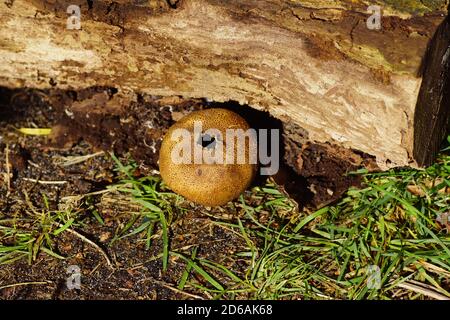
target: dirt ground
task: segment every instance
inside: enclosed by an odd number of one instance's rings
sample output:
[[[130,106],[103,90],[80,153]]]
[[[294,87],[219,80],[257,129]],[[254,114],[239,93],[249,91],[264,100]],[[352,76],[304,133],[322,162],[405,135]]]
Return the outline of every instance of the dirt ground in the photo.
[[[64,232],[53,240],[53,251],[66,259],[59,259],[41,251],[31,264],[24,258],[0,267],[0,299],[176,299],[197,298],[175,289],[186,266],[180,259],[171,258],[168,270],[163,273],[161,259],[156,258],[162,249],[162,240],[157,238],[149,249],[136,237],[128,237],[111,243],[114,233],[128,221],[130,212],[137,210],[134,204],[112,192],[102,192],[109,186],[118,182],[119,177],[108,151],[112,151],[123,160],[128,155],[138,163],[136,177],[156,174],[159,145],[168,127],[183,115],[206,106],[217,106],[201,100],[184,100],[178,97],[166,98],[138,95],[133,103],[125,109],[121,108],[120,98],[113,89],[93,88],[80,92],[41,91],[25,90],[13,91],[1,87],[0,93],[0,219],[27,217],[31,214],[48,210],[60,210],[70,206],[77,216],[76,233]],[[186,248],[198,246],[198,254],[225,265],[233,263],[233,270],[244,272],[248,267],[245,260],[239,261],[229,259],[230,254],[244,248],[245,242],[230,231],[210,223],[213,216],[237,216],[241,214],[238,204],[211,209],[183,203],[185,214],[172,221],[170,232],[171,248]],[[300,173],[286,166],[276,178],[283,188],[288,191],[301,207],[316,207],[336,200],[351,185],[357,185],[360,181],[351,177],[343,178],[343,174],[355,168],[328,157],[321,168],[314,159],[326,157],[322,147],[306,148],[305,165]],[[80,266],[82,289],[68,290],[66,283],[70,265]],[[54,128],[50,136],[24,135],[17,130],[23,128]],[[261,112],[248,118],[272,127],[281,125]],[[96,212],[104,219],[104,224],[99,223],[91,212]],[[80,159],[81,156],[88,156],[82,161],[71,164],[70,159]],[[254,184],[263,183],[259,178]]]

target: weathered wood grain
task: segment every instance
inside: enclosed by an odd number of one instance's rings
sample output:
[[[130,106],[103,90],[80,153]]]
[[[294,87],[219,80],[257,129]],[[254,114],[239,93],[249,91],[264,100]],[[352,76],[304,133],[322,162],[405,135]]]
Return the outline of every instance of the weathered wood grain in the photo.
[[[373,1],[327,0],[245,0],[115,1],[75,1],[15,0],[0,4],[0,85],[13,88],[18,87],[80,89],[96,85],[114,87],[124,92],[132,91],[164,96],[178,95],[188,98],[205,98],[220,102],[232,100],[270,113],[283,121],[290,121],[302,128],[311,142],[327,142],[362,151],[376,157],[381,168],[406,165],[419,166],[430,163],[445,132],[448,120],[448,76],[447,49],[450,44],[446,19],[448,1],[378,1],[384,11],[381,30],[369,30],[366,25],[368,5]],[[66,30],[67,15],[66,9],[69,4],[78,4],[81,8],[82,30]]]

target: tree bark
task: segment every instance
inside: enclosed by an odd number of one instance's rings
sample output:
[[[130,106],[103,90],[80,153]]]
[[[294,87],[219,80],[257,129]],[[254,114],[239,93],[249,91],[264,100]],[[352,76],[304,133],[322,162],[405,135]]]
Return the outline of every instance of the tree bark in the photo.
[[[376,157],[378,166],[383,169],[398,166],[424,166],[432,161],[448,129],[450,109],[450,37],[447,0],[408,1],[408,6],[390,0],[376,1],[382,8],[381,30],[369,30],[366,23],[371,13],[366,12],[370,1],[338,0],[202,0],[98,1],[10,0],[0,4],[0,85],[9,88],[28,87],[42,89],[54,87],[65,90],[78,90],[94,86],[115,87],[121,92],[137,92],[161,96],[181,96],[187,98],[203,98],[219,102],[234,101],[268,112],[284,122],[299,128],[305,141],[328,143],[360,151]],[[67,7],[74,4],[81,7],[81,30],[68,30]]]

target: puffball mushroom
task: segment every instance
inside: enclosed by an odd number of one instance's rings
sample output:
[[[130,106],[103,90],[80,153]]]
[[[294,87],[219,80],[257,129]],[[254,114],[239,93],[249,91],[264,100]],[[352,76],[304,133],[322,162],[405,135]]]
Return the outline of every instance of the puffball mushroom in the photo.
[[[211,207],[223,205],[235,199],[250,186],[256,172],[256,161],[253,156],[256,155],[256,137],[244,136],[250,128],[247,122],[239,115],[231,111],[217,108],[192,112],[170,127],[162,142],[160,151],[159,164],[160,172],[163,180],[169,188],[191,201],[202,205]],[[228,157],[230,151],[233,157]],[[240,154],[241,160],[237,161]],[[201,155],[202,159],[197,157]]]

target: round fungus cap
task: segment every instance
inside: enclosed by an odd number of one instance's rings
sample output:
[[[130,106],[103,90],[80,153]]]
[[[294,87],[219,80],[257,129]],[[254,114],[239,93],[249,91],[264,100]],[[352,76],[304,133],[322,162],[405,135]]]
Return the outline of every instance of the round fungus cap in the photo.
[[[251,130],[247,122],[240,115],[225,109],[207,109],[193,112],[186,116],[170,127],[164,139],[160,150],[159,165],[161,175],[163,180],[172,190],[193,202],[210,207],[223,205],[236,198],[250,186],[256,172],[256,152],[257,148],[256,139],[256,132]]]

